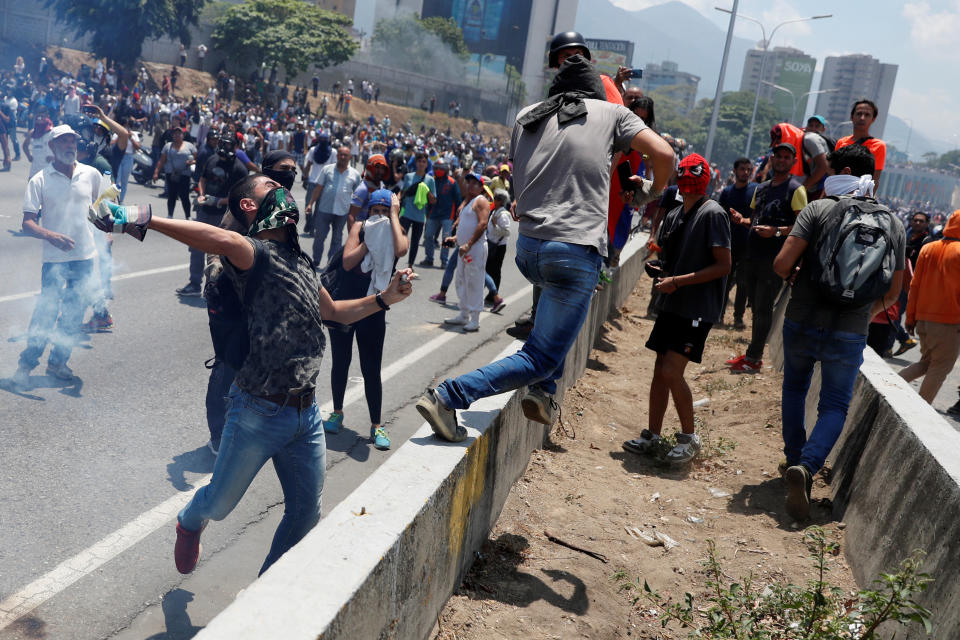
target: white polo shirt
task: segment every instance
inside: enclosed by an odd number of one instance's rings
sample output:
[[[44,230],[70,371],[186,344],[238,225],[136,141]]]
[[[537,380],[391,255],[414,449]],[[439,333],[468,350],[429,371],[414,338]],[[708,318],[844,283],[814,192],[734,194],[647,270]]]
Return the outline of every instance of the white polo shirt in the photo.
[[[87,219],[88,209],[93,203],[110,185],[110,179],[103,176],[93,167],[77,163],[71,178],[56,170],[51,162],[29,180],[24,196],[23,213],[42,213],[40,223],[45,229],[66,235],[75,241],[74,249],[65,252],[46,241],[42,241],[42,261],[47,264],[92,259],[96,254],[92,226]]]

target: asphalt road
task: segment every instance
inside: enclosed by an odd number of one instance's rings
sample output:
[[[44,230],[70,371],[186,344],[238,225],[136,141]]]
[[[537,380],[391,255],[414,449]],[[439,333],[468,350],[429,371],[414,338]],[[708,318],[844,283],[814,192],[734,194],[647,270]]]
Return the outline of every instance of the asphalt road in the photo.
[[[282,510],[282,496],[273,469],[266,466],[233,514],[204,532],[204,559],[191,577],[180,576],[173,567],[174,516],[183,496],[212,471],[214,458],[207,450],[204,398],[208,373],[202,363],[213,354],[202,299],[179,300],[173,290],[187,282],[187,248],[153,231],[142,244],[124,235],[116,240],[113,314],[117,327],[110,333],[94,334],[77,347],[69,363],[77,377],[67,384],[44,376],[45,359],[33,373],[31,391],[15,392],[9,382],[22,348],[40,278],[40,241],[19,235],[27,163],[21,161],[0,178],[0,328],[0,446],[3,462],[0,474],[0,621],[0,638],[189,638],[256,577]],[[414,295],[389,311],[384,368],[396,363],[384,385],[384,419],[396,450],[422,423],[412,406],[418,396],[433,380],[486,363],[511,340],[502,331],[529,306],[529,286],[512,264],[512,245],[501,291],[511,302],[501,315],[483,314],[480,333],[466,334],[440,326],[441,319],[455,314],[455,287],[449,292],[454,304],[445,308],[426,299],[439,288],[441,270],[419,268]],[[345,429],[328,439],[328,471],[323,507],[330,509],[391,454],[373,449],[367,440],[369,426],[361,391],[346,408]],[[128,203],[152,203],[155,212],[165,215],[165,201],[157,197],[159,190],[131,184]],[[1,610],[25,594],[43,602],[11,623]],[[351,389],[362,381],[355,356],[351,373]],[[329,358],[325,358],[320,380],[329,381]],[[319,402],[329,400],[328,388],[320,387]],[[299,185],[293,195],[303,199]]]

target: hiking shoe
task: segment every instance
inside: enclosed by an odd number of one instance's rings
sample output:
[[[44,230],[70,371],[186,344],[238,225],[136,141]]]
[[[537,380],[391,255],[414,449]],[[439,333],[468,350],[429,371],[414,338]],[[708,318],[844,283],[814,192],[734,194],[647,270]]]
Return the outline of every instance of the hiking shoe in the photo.
[[[49,363],[46,369],[46,374],[61,380],[70,380],[74,378],[74,372],[64,363],[57,364]]]
[[[468,324],[469,318],[459,315],[451,318],[447,318],[443,320],[443,324],[447,325],[456,326],[463,326]]]
[[[735,330],[743,330],[747,327],[746,326],[742,319],[734,319],[733,325],[732,325]]]
[[[220,444],[220,442],[214,443],[212,439],[208,441],[207,446],[208,450],[212,453],[214,457],[217,457],[218,455]]]
[[[451,442],[459,442],[465,439],[467,435],[466,430],[457,424],[456,412],[446,407],[439,398],[435,389],[428,389],[416,403],[416,409],[429,424],[437,436]]]
[[[176,292],[177,295],[183,297],[197,297],[201,295],[201,288],[199,284],[189,283],[183,287],[177,289]]]
[[[729,366],[738,364],[746,359],[746,355],[741,355],[734,358],[725,361],[725,364]]]
[[[553,397],[545,392],[539,387],[529,387],[521,401],[521,407],[524,414],[528,419],[546,425],[552,425],[554,421],[553,411],[560,408]]]
[[[477,332],[480,326],[478,320],[472,320],[463,325],[463,332]]]
[[[111,314],[108,311],[101,314],[94,314],[88,322],[84,323],[81,327],[82,331],[88,333],[105,332],[114,329],[114,321]]]
[[[911,337],[905,341],[901,342],[899,347],[893,354],[894,356],[898,356],[915,347],[918,345],[918,341]]]
[[[639,438],[626,441],[622,444],[622,448],[626,451],[640,455],[648,455],[654,453],[660,439],[660,435],[652,433],[649,429],[643,429]]]
[[[375,427],[371,427],[370,439],[376,449],[383,450],[388,450],[391,443],[384,428],[380,426]]]
[[[666,454],[666,461],[672,465],[683,465],[692,461],[699,453],[702,447],[701,441],[699,437],[696,433],[691,434],[679,433],[676,435],[677,441],[677,445],[670,451]]]
[[[508,335],[516,339],[523,340],[527,339],[532,331],[533,324],[522,324],[509,327],[505,330]]]
[[[176,525],[177,538],[174,551],[176,569],[182,574],[189,574],[194,570],[200,558],[202,551],[202,546],[200,542],[200,537],[204,527],[197,531],[190,531],[182,527],[178,522]]]
[[[433,260],[425,259],[419,263],[419,266],[427,267],[431,267],[431,268],[435,266],[435,264]]]
[[[338,434],[343,421],[343,412],[331,412],[327,419],[323,420],[322,424],[325,433]]]
[[[960,416],[960,398],[956,403],[947,409],[946,408],[946,412],[950,415],[956,416]]]
[[[810,509],[810,496],[812,485],[812,477],[808,469],[802,465],[793,465],[786,470],[784,477],[787,487],[787,492],[785,504],[788,515],[798,522],[808,518]]]
[[[498,314],[505,308],[506,302],[501,298],[499,297],[492,302],[492,306],[489,312]]]
[[[27,389],[30,385],[29,378],[30,370],[21,364],[11,378],[13,385],[19,389]]]
[[[762,369],[762,361],[753,361],[745,357],[744,359],[737,363],[730,365],[730,371],[733,373],[744,373],[748,374],[759,373]]]
[[[433,295],[428,298],[429,300],[443,305],[446,301],[446,297],[444,293],[438,293]]]

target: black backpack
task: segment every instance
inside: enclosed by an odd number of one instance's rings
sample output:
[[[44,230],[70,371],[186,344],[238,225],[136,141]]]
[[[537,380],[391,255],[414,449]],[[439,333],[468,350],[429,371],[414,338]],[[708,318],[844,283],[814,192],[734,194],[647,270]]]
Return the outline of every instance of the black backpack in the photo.
[[[893,224],[900,224],[887,208],[871,198],[844,196],[829,196],[835,203],[826,216],[827,221],[814,247],[815,255],[811,277],[822,293],[830,300],[843,305],[858,306],[879,299],[890,289],[896,264],[893,242]]]
[[[207,286],[205,293],[210,331],[215,353],[214,362],[224,362],[236,372],[241,368],[249,352],[250,343],[246,312],[240,294],[224,268]],[[256,260],[248,276],[246,287],[246,295],[250,297],[259,285],[268,260]]]

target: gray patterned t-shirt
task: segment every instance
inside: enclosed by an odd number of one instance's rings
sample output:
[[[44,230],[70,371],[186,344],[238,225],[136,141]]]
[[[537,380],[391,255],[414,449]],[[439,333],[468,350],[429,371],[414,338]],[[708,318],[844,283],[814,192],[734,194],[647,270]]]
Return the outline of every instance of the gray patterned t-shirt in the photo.
[[[296,394],[316,387],[325,341],[319,305],[320,280],[305,258],[288,244],[269,240],[249,239],[255,249],[255,262],[268,261],[250,300],[245,297],[245,285],[252,270],[240,271],[224,259],[225,268],[238,289],[246,307],[250,342],[249,352],[236,378],[237,385],[249,393],[260,396],[291,393]]]

